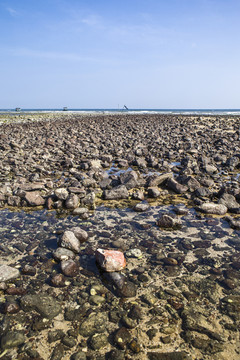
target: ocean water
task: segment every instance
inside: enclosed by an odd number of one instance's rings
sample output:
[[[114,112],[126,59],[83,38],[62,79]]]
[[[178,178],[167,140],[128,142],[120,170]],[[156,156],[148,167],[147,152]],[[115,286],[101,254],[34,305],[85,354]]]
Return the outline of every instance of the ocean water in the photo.
[[[65,111],[63,110],[64,108],[59,109],[53,108],[45,109],[19,109],[17,112],[16,109],[0,109],[0,113],[33,113],[40,112],[38,113],[47,112],[58,112],[62,113],[63,112],[81,113],[100,114],[98,113],[107,114],[125,113],[134,114],[172,114],[195,115],[240,115],[240,109],[109,109],[105,108],[99,109],[72,109],[70,108]]]

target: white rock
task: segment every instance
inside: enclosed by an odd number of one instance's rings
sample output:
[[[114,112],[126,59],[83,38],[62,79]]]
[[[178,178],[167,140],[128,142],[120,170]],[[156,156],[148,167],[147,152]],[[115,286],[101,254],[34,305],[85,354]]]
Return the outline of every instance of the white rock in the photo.
[[[57,198],[61,200],[65,200],[67,199],[69,194],[68,195],[68,191],[64,188],[59,188],[55,190],[55,194]]]
[[[227,210],[227,208],[226,206],[222,204],[218,204],[210,202],[206,202],[206,203],[201,204],[198,209],[203,212],[205,213],[218,215],[222,215],[226,214]]]
[[[11,267],[7,265],[1,265],[0,268],[0,282],[3,282],[11,280],[16,278],[20,276],[20,273],[18,269]]]

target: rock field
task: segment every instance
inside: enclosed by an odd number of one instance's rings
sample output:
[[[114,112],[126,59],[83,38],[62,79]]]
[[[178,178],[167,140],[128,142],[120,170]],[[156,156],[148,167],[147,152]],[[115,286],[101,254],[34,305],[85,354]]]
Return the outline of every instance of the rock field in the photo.
[[[239,117],[216,116],[138,115],[86,115],[49,113],[45,114],[0,115],[0,360],[101,360],[105,359],[168,360],[240,360],[239,334],[240,314],[240,150]]]

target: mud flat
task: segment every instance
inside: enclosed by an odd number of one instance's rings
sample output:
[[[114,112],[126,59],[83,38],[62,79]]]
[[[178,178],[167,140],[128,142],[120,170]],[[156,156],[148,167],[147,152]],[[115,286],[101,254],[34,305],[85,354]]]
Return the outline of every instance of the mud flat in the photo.
[[[239,170],[240,166],[239,117],[203,117],[160,115],[114,115],[82,116],[70,113],[66,115],[46,114],[22,117],[20,122],[12,118],[0,124],[0,219],[1,223],[0,266],[0,313],[1,359],[73,359],[171,359],[217,359],[239,359],[240,259],[239,220],[240,206]],[[122,251],[127,263],[123,270],[110,273],[103,271],[96,262],[97,248]]]

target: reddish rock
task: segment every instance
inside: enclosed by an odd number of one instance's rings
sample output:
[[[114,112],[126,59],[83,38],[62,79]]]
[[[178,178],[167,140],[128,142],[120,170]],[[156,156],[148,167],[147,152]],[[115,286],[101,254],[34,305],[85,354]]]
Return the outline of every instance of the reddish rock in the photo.
[[[22,295],[26,294],[26,289],[25,289],[21,287],[17,288],[18,287],[11,287],[6,290],[6,294],[11,295]]]
[[[110,250],[98,249],[96,251],[96,260],[102,269],[108,272],[113,272],[122,270],[126,265],[126,260],[123,253],[119,251]]]

